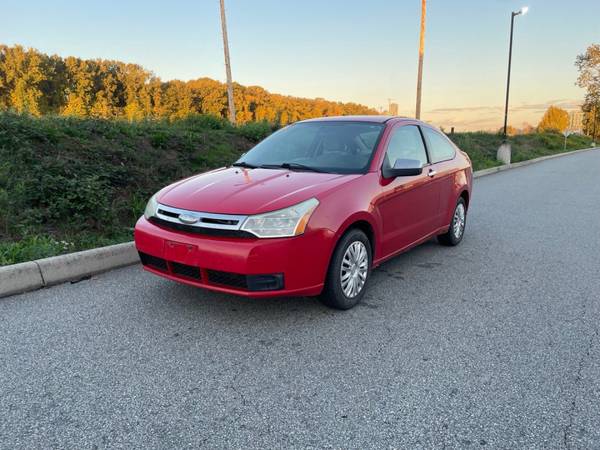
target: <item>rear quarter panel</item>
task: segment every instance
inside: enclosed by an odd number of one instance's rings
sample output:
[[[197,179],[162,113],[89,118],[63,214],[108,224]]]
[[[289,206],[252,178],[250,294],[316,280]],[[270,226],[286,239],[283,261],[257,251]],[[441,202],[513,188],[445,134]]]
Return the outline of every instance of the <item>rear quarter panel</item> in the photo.
[[[470,160],[461,151],[457,149],[457,155],[454,160],[448,161],[448,165],[452,165],[452,182],[449,190],[441,195],[441,208],[445,213],[443,226],[447,226],[450,224],[456,203],[463,192],[467,193],[470,203],[471,196],[473,175]]]

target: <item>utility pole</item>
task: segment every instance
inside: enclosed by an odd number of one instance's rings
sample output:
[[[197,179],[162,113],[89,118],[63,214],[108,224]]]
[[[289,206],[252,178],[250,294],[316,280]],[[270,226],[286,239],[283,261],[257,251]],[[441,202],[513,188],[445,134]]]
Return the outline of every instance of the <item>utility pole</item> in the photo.
[[[425,34],[426,12],[426,0],[422,0],[421,16],[420,33],[419,55],[418,68],[417,92],[416,105],[416,113],[415,115],[416,119],[420,119],[421,113],[421,104],[422,86],[423,64],[424,52]]]
[[[236,114],[233,93],[233,86],[229,50],[229,45],[228,40],[226,20],[224,0],[220,0],[220,8],[222,31],[224,50],[227,84],[228,105],[229,111],[229,119],[232,124],[236,124]]]

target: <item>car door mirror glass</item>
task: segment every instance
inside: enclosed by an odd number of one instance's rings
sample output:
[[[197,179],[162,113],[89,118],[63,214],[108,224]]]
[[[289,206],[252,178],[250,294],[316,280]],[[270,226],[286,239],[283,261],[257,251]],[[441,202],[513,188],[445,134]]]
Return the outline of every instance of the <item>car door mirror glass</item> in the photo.
[[[383,174],[385,178],[393,178],[401,176],[413,176],[421,174],[423,166],[421,161],[414,159],[396,159],[393,167],[384,169]]]

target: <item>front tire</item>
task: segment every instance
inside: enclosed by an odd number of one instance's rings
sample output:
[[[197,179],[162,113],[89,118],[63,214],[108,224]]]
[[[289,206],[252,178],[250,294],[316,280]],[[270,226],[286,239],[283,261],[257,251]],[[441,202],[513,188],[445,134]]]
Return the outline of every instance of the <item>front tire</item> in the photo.
[[[456,246],[462,241],[464,234],[466,222],[467,209],[465,200],[461,197],[458,201],[453,214],[451,223],[447,233],[438,236],[438,242],[443,245],[450,246]]]
[[[319,300],[327,306],[335,309],[346,310],[355,306],[363,297],[366,289],[366,285],[371,273],[372,253],[370,242],[365,233],[358,229],[351,229],[339,240],[331,260],[327,275],[325,286]]]

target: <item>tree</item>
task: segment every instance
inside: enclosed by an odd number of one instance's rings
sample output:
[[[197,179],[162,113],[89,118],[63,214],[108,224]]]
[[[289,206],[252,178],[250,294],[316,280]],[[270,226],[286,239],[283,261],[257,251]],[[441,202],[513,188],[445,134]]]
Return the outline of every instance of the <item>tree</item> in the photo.
[[[531,134],[535,132],[535,128],[529,123],[527,122],[523,122],[521,129],[522,134]]]
[[[151,98],[148,83],[152,77],[152,74],[144,69],[140,66],[135,64],[125,64],[123,68],[120,72],[120,82],[122,83],[125,93],[125,106],[123,111],[126,118],[131,121],[143,119],[150,116],[151,112]]]
[[[41,84],[45,77],[44,59],[41,53],[31,49],[27,50],[20,46],[13,47],[3,47],[3,54],[4,89],[8,89],[8,106],[19,112],[26,112],[36,115],[40,115],[44,112],[44,97],[41,88]]]
[[[94,102],[89,114],[93,117],[109,118],[122,115],[121,110],[126,105],[124,87],[121,81],[123,68],[123,64],[115,61],[101,60],[97,60],[98,68],[96,79],[96,93]]]
[[[67,101],[62,113],[65,115],[84,117],[89,115],[92,108],[94,99],[97,89],[95,82],[97,68],[94,62],[72,57],[68,57],[65,62],[68,76]]]
[[[519,130],[513,126],[509,125],[508,125],[506,130],[507,136],[515,136],[519,134]],[[503,136],[504,131],[504,127],[502,127],[498,129],[498,134],[502,134]]]
[[[575,64],[579,71],[579,75],[576,84],[580,87],[586,90],[585,100],[582,106],[582,110],[584,113],[584,131],[595,139],[600,135],[600,44],[592,44],[587,49],[585,53],[577,56]]]
[[[550,105],[544,114],[538,126],[538,131],[542,132],[545,131],[557,131],[562,133],[568,128],[569,124],[569,115],[565,110],[555,106]]]

